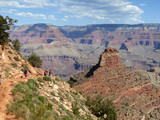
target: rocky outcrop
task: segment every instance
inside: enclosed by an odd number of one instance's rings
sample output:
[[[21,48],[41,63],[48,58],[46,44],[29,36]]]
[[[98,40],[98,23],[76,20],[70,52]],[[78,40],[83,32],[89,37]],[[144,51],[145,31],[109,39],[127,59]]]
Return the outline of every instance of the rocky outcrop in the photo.
[[[100,67],[103,67],[110,66],[108,67],[120,65],[121,63],[121,59],[120,55],[117,51],[117,49],[111,48],[106,48],[104,52],[101,54],[100,59]]]
[[[74,88],[78,90],[79,92],[80,90],[85,97],[89,96],[93,98],[99,95],[112,100],[115,104],[119,120],[128,120],[131,118],[134,120],[142,119],[142,118],[150,116],[150,114],[154,117],[152,118],[158,119],[157,114],[154,114],[155,109],[152,108],[159,108],[160,106],[160,101],[158,96],[160,95],[160,88],[153,86],[151,81],[146,77],[141,74],[141,73],[136,71],[136,72],[129,69],[125,66],[121,64],[121,61],[120,56],[116,49],[107,48],[103,53],[102,52],[99,62],[100,63],[95,66],[94,66],[89,70],[71,77],[71,80],[75,82],[75,84]]]

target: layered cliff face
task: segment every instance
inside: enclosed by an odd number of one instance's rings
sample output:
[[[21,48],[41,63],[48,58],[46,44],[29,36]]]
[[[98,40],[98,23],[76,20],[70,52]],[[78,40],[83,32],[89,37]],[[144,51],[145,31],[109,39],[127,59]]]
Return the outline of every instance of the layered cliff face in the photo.
[[[61,77],[68,76],[87,69],[91,66],[96,64],[98,60],[96,60],[105,47],[113,47],[119,50],[122,57],[122,62],[128,67],[134,69],[142,69],[146,70],[152,67],[159,67],[160,65],[159,51],[160,47],[160,24],[140,24],[136,25],[114,24],[91,25],[83,26],[64,26],[60,27],[58,26],[54,26],[50,24],[36,24],[32,25],[25,25],[18,27],[14,27],[9,31],[11,39],[19,39],[22,44],[22,52],[26,57],[33,52],[35,52],[40,55],[44,62],[43,68],[50,67],[50,69],[54,69],[56,75],[60,75]],[[47,64],[54,64],[55,66],[54,68]],[[68,69],[67,71],[62,68]]]
[[[99,95],[105,97],[103,98],[108,98],[114,102],[118,115],[118,119],[120,120],[124,120],[122,119],[128,120],[132,118],[134,120],[142,119],[146,119],[148,120],[153,118],[155,119],[159,119],[160,115],[157,111],[159,111],[160,106],[160,102],[159,98],[160,94],[160,89],[157,84],[152,85],[151,81],[146,77],[142,75],[138,72],[133,71],[127,68],[126,66],[122,65],[121,60],[120,54],[114,49],[108,48],[101,54],[99,62],[97,65],[93,67],[89,70],[71,77],[71,80],[75,82],[75,84],[74,88],[82,92],[83,95],[87,97],[88,96],[94,97],[99,96]]]

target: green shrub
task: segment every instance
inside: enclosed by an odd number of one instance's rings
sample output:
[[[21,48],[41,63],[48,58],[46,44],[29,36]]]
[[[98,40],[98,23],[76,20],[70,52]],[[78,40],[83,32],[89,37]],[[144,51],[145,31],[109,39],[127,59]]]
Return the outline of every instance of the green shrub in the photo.
[[[19,40],[18,39],[14,39],[16,40],[12,41],[13,46],[16,51],[19,52],[21,47],[21,44]]]
[[[40,58],[36,53],[32,53],[29,57],[28,60],[30,64],[34,67],[40,68],[42,64],[42,60]]]
[[[25,69],[23,70],[28,69],[28,65],[27,64],[23,64],[20,66],[24,68]]]
[[[99,96],[97,96],[96,99],[92,100],[91,101],[90,97],[87,97],[86,105],[90,108],[94,115],[97,115],[95,116],[100,117],[104,119],[105,120],[117,120],[117,116],[114,105],[113,105],[112,101],[111,101],[107,99],[103,100],[103,98]],[[104,115],[108,116],[106,117],[108,118],[104,118]]]
[[[64,99],[61,95],[60,97],[60,100],[63,101],[64,101]]]
[[[66,82],[70,85],[71,89],[72,88],[74,84],[74,82],[70,80]]]
[[[45,82],[40,76],[39,78],[38,76],[37,81],[45,83],[43,82]]]
[[[39,88],[39,84],[33,79],[28,79],[28,81],[26,83],[30,89],[37,91],[37,88]]]
[[[47,99],[43,96],[39,96],[38,99],[44,104],[45,103],[45,99]]]
[[[63,81],[61,78],[57,76],[55,79],[57,81]]]
[[[72,103],[72,110],[75,115],[79,115],[80,114],[79,110],[80,108],[78,106],[77,102],[78,101]]]
[[[47,81],[51,81],[51,78],[47,76],[45,76],[44,75],[43,80]]]
[[[49,93],[53,96],[56,96],[53,90],[52,92]]]
[[[9,54],[13,54],[12,51],[8,51]]]
[[[54,106],[50,103],[49,103],[47,98],[43,96],[39,96],[39,94],[37,90],[35,89],[39,86],[35,80],[31,79],[29,79],[26,83],[22,82],[21,82],[15,86],[15,88],[11,91],[13,95],[14,99],[14,101],[11,105],[7,106],[8,113],[10,113],[16,115],[16,118],[20,118],[20,117],[26,120],[45,120],[45,119],[49,120],[54,118],[55,114],[52,115],[53,108],[51,107]],[[16,99],[16,96],[18,95],[20,99]]]
[[[14,58],[16,61],[20,61],[18,57],[14,57]]]
[[[53,78],[51,81],[55,84],[56,84],[56,82]]]
[[[50,84],[48,87],[53,88]]]
[[[71,98],[68,93],[65,93],[66,99],[69,101],[71,101]]]
[[[11,63],[11,64],[14,68],[17,67],[17,63]]]
[[[51,100],[56,104],[58,104],[58,101],[54,98]]]
[[[12,89],[14,90],[11,90],[12,95],[15,96],[17,94],[18,90],[16,89]]]

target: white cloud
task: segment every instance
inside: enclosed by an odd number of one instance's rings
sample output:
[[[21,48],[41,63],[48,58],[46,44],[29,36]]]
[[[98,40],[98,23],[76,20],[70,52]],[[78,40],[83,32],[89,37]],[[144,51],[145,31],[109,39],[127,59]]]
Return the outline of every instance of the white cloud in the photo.
[[[56,19],[53,15],[49,15],[48,18],[50,20],[57,21],[57,17]]]
[[[2,9],[0,12],[3,13],[11,13],[9,14],[16,12],[18,10],[14,9]]]
[[[59,11],[64,14],[65,13],[70,14],[69,17],[79,18],[88,17],[93,18],[91,19],[109,22],[114,23],[131,23],[144,22],[142,21],[141,20],[141,14],[143,14],[143,10],[139,8],[140,7],[134,5],[130,2],[128,2],[132,0],[13,0],[0,0],[0,7],[27,8],[43,8],[56,7],[57,11]],[[67,17],[63,17],[64,21],[68,20],[68,18]],[[49,18],[55,20],[54,16],[52,17]],[[29,14],[28,14],[28,16],[33,16]],[[45,18],[43,15],[42,18]],[[143,4],[140,5],[143,6]]]
[[[25,8],[40,8],[48,6],[56,6],[56,2],[52,3],[54,2],[50,2],[50,0],[13,0],[15,1],[7,0],[1,0],[0,3],[0,7],[10,7]]]
[[[64,18],[69,18],[69,16],[64,16]]]
[[[36,19],[42,19],[46,20],[47,19],[45,15],[41,14],[34,14],[29,12],[25,13],[26,12],[20,12],[22,13],[17,13],[14,15],[26,17],[30,17]]]
[[[62,21],[68,21],[68,19],[64,18],[62,18]]]
[[[143,10],[136,6],[126,0],[63,0],[59,1],[59,4],[61,12],[65,13],[72,13],[72,17],[80,18],[84,17],[88,17],[104,21],[107,21],[112,23],[116,22],[123,23],[130,23],[143,22],[142,20],[141,22],[140,16],[143,12]]]

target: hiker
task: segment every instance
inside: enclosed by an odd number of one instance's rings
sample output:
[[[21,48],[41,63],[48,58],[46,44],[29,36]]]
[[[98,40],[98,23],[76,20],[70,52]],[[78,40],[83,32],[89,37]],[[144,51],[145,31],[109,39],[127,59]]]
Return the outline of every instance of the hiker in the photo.
[[[48,69],[49,68],[45,69],[44,74],[44,76],[47,76],[48,74]]]
[[[25,68],[24,73],[25,77],[29,76],[28,75],[28,70],[26,69]]]
[[[52,76],[51,74],[54,72],[51,70],[49,70],[49,77],[53,77]]]
[[[1,84],[1,74],[0,76],[0,86]]]

